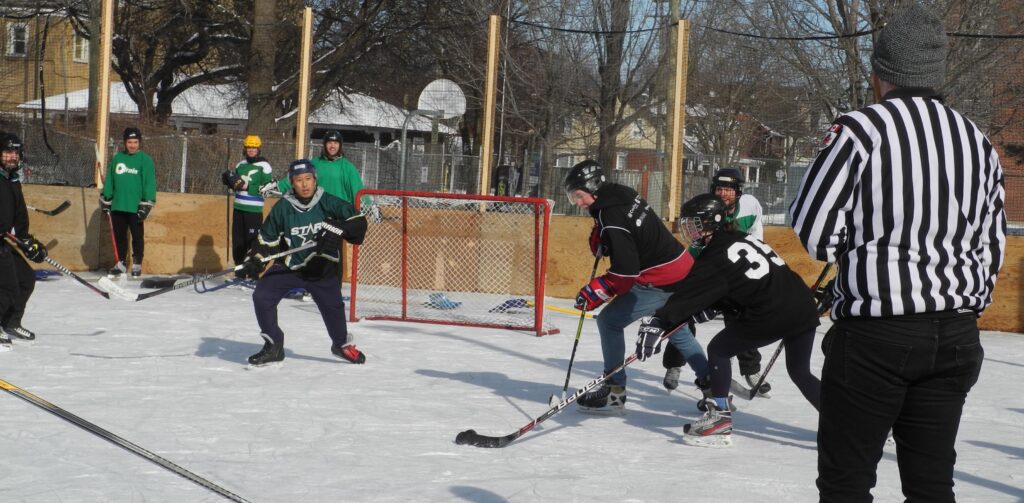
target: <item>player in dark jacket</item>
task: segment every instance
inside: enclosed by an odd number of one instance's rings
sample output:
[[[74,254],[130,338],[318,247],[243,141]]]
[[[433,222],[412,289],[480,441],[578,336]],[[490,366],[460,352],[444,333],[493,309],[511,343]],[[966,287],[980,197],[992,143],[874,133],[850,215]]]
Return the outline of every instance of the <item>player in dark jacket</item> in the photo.
[[[29,219],[20,181],[20,171],[23,160],[23,144],[15,134],[0,134],[0,232],[7,233],[13,231],[16,245],[28,259],[38,263],[47,257],[47,248],[29,233]],[[35,273],[25,260],[14,252],[14,247],[8,239],[0,237],[4,242],[0,247],[0,339],[0,351],[11,349],[11,336],[28,340],[36,339],[34,333],[22,327],[21,322],[29,299],[34,290]]]
[[[364,216],[356,211],[352,204],[327,193],[317,184],[315,167],[308,159],[293,161],[288,170],[291,188],[270,212],[245,263],[247,275],[256,278],[263,270],[262,258],[286,249],[294,249],[314,240],[317,244],[315,249],[292,254],[270,266],[258,281],[253,296],[254,308],[265,346],[247,360],[251,365],[258,366],[284,360],[284,334],[278,324],[277,306],[291,289],[302,288],[311,295],[320,312],[332,342],[331,353],[353,363],[364,363],[365,357],[355,346],[348,334],[340,285],[339,267],[340,249],[343,239],[353,244],[360,244],[365,236],[367,224]]]
[[[716,195],[702,194],[686,202],[682,208],[679,226],[697,259],[685,279],[668,287],[673,296],[652,317],[641,324],[636,345],[637,357],[647,357],[660,351],[660,337],[669,329],[685,322],[702,310],[713,309],[725,313],[725,328],[714,337],[707,347],[711,373],[712,399],[701,404],[708,410],[701,419],[685,428],[684,444],[707,446],[731,446],[732,420],[728,394],[732,379],[730,358],[741,352],[764,346],[781,339],[785,342],[787,371],[805,398],[817,409],[819,402],[820,381],[810,372],[810,360],[818,317],[812,294],[804,283],[767,244],[726,224],[725,205]]]
[[[588,210],[595,222],[590,239],[591,251],[596,254],[599,249],[612,262],[609,270],[583,287],[576,297],[576,309],[591,311],[606,302],[610,301],[597,316],[605,373],[621,365],[624,359],[625,347],[624,328],[661,307],[671,294],[662,288],[679,281],[689,272],[693,259],[672,235],[654,211],[634,190],[618,184],[606,182],[600,165],[592,160],[586,160],[573,167],[563,185],[571,202]],[[626,376],[625,371],[618,371],[600,388],[582,395],[576,403],[581,411],[592,413],[618,413],[624,411]],[[708,370],[707,358],[689,328],[683,327],[672,334],[669,342],[677,348],[694,371],[699,381],[706,382]]]

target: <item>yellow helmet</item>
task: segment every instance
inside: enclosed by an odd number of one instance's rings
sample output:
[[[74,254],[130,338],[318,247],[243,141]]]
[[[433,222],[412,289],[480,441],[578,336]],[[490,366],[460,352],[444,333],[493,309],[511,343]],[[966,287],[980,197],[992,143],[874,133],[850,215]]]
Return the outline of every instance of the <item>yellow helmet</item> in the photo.
[[[248,135],[243,142],[243,148],[255,148],[259,149],[262,145],[262,142],[259,136],[253,135]]]

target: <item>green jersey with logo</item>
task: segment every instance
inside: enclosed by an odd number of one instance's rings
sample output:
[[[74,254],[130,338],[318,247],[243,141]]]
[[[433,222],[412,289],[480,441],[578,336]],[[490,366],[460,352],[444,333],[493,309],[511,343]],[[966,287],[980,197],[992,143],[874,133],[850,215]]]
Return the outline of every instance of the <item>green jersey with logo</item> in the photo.
[[[264,199],[260,194],[260,187],[273,180],[271,164],[261,156],[251,160],[247,159],[240,161],[235,168],[235,172],[246,182],[246,188],[235,192],[234,210],[255,213],[262,213],[264,205]]]
[[[315,194],[308,203],[301,203],[292,191],[285,193],[281,200],[272,208],[260,231],[259,238],[260,242],[266,245],[279,247],[283,249],[294,249],[312,241],[326,218],[331,217],[344,221],[357,214],[352,204],[326,192],[323,187],[317,187]],[[322,257],[333,262],[339,262],[340,250],[330,250],[323,254],[317,254],[311,249],[286,256],[285,265],[292,269],[300,269],[314,257]]]
[[[131,155],[125,151],[118,152],[109,163],[102,193],[103,198],[112,201],[111,210],[134,213],[138,211],[139,203],[143,201],[156,202],[156,181],[154,164],[149,155],[140,150]]]

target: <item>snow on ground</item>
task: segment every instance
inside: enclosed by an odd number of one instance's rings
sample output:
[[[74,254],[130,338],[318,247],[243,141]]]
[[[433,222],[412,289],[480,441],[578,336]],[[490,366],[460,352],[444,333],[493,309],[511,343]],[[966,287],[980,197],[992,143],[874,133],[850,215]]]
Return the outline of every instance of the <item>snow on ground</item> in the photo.
[[[39,335],[34,343],[15,341],[15,351],[0,353],[0,377],[253,502],[434,502],[629,501],[816,501],[815,413],[779,367],[772,372],[773,398],[737,402],[735,447],[719,450],[685,446],[680,441],[683,424],[697,418],[695,389],[684,385],[670,395],[661,386],[661,362],[638,363],[630,368],[628,412],[624,417],[586,417],[571,406],[502,450],[455,445],[455,434],[470,427],[485,435],[507,435],[546,411],[548,396],[561,393],[578,318],[549,310],[562,334],[539,338],[519,332],[407,323],[362,322],[351,325],[369,362],[354,366],[331,356],[325,331],[313,303],[285,299],[279,309],[286,338],[286,359],[282,367],[247,371],[244,359],[261,347],[248,291],[230,289],[202,294],[184,289],[135,303],[103,299],[67,278],[38,282],[24,324]],[[5,392],[0,397],[0,500],[7,502],[222,502],[222,497]],[[958,442],[956,490],[960,502],[1024,502],[1024,396],[1014,390],[1024,379],[1024,335],[988,332],[983,335],[986,357],[980,381],[968,398]],[[586,321],[573,371],[572,388],[595,378],[602,368],[594,321]],[[887,448],[879,467],[876,501],[902,501],[893,448]],[[705,345],[721,323],[702,325],[697,338]],[[820,373],[821,357],[817,351],[811,368]],[[632,347],[634,330],[627,331],[627,347]]]

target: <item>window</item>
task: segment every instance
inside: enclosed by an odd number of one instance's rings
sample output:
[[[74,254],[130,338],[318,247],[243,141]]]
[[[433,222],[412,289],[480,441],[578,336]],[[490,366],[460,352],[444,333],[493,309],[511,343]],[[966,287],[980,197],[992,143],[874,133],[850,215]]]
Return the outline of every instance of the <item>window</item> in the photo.
[[[73,41],[73,61],[83,63],[88,63],[89,59],[89,40],[76,34]]]
[[[637,119],[634,123],[631,132],[631,137],[635,139],[643,138],[644,134],[644,130],[643,132],[644,124],[643,119]]]
[[[627,169],[627,153],[623,152],[617,153],[616,166],[615,170],[622,170]]]
[[[28,43],[28,28],[27,24],[21,23],[13,23],[8,26],[8,36],[7,55],[23,57],[27,55]]]

